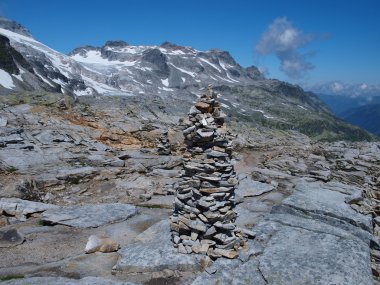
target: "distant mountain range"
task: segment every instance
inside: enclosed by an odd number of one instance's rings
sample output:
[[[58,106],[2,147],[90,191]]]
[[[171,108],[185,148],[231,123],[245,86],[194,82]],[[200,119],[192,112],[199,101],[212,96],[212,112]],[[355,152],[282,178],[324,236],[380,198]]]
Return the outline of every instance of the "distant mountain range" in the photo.
[[[68,55],[62,54],[35,40],[28,31],[12,21],[2,18],[0,22],[0,34],[8,38],[12,47],[21,53],[32,66],[33,70],[28,70],[19,65],[19,77],[9,74],[8,81],[14,81],[7,89],[18,90],[41,88],[45,90],[62,92],[75,95],[117,94],[122,95],[149,94],[166,94],[176,88],[182,89],[222,83],[230,85],[239,85],[246,84],[263,76],[256,67],[242,68],[226,51],[214,50],[204,52],[188,47],[179,46],[166,42],[158,46],[132,46],[123,41],[107,41],[103,47],[84,46],[75,49]]]
[[[262,126],[284,130],[294,130],[302,132],[318,139],[333,140],[337,139],[368,140],[372,137],[363,130],[348,124],[334,116],[314,94],[304,91],[300,87],[276,80],[266,79],[255,66],[244,68],[237,63],[228,52],[215,49],[207,51],[200,51],[190,47],[179,46],[172,43],[166,42],[158,46],[132,46],[123,41],[107,41],[102,47],[86,46],[77,48],[67,55],[57,52],[33,38],[28,30],[15,22],[4,18],[0,18],[0,94],[4,95],[32,90],[63,93],[73,97],[82,96],[101,96],[114,95],[133,96],[143,104],[158,104],[156,98],[170,105],[166,112],[187,109],[210,83],[223,94],[221,101],[226,113],[249,128]]]
[[[380,134],[380,86],[361,84],[345,84],[341,82],[331,82],[314,87],[313,90],[324,103],[339,117],[353,124],[361,127],[379,136]]]
[[[365,129],[380,137],[380,103],[375,104],[371,104],[363,106],[348,110],[340,114],[340,117],[349,122]]]

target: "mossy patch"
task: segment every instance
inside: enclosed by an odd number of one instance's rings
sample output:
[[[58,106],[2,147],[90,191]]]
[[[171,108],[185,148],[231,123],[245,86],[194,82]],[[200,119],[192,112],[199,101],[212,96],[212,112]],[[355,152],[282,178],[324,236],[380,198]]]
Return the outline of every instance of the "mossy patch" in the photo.
[[[0,276],[0,282],[5,281],[6,281],[14,279],[20,279],[25,278],[25,276],[20,274],[18,275],[12,275]]]

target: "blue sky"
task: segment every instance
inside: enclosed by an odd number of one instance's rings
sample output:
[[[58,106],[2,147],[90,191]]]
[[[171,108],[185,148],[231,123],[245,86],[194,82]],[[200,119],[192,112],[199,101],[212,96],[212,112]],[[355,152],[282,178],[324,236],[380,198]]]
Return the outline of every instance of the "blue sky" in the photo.
[[[243,66],[255,65],[267,69],[269,78],[276,78],[304,85],[325,81],[336,80],[352,83],[380,84],[380,0],[345,0],[275,1],[271,0],[261,1],[238,0],[230,1],[208,1],[204,0],[184,1],[146,1],[110,0],[106,1],[96,0],[89,1],[71,0],[60,1],[44,0],[33,1],[27,0],[0,0],[0,11],[2,15],[17,21],[29,29],[36,39],[61,52],[67,53],[76,47],[84,45],[92,45],[99,46],[108,40],[122,39],[133,45],[157,45],[167,40],[180,45],[189,45],[201,50],[216,48],[229,51],[234,58]],[[263,36],[272,24],[272,29],[281,22],[300,35],[301,44],[295,46],[291,45],[291,50],[282,51],[274,48],[267,42],[266,48],[257,53],[257,44],[263,41]],[[289,54],[309,64],[305,71],[293,77],[283,71]]]

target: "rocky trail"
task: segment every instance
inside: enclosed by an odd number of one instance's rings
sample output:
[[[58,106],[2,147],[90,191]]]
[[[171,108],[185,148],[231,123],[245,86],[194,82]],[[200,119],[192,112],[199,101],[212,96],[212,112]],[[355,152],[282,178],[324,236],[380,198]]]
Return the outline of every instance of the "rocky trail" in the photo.
[[[174,197],[174,187],[182,173],[183,137],[178,115],[169,115],[161,108],[146,110],[134,102],[113,100],[106,109],[101,100],[92,103],[75,102],[64,96],[47,96],[8,99],[0,103],[0,277],[2,284],[372,284],[378,284],[380,271],[379,217],[380,175],[380,146],[379,142],[363,143],[317,143],[298,133],[229,130],[234,137],[233,162],[240,182],[236,190],[237,226],[254,232],[255,238],[251,239],[236,259],[219,258],[214,261],[205,255],[178,253],[171,242],[169,223]],[[170,143],[170,154],[160,155],[158,151],[161,135],[166,132]]]

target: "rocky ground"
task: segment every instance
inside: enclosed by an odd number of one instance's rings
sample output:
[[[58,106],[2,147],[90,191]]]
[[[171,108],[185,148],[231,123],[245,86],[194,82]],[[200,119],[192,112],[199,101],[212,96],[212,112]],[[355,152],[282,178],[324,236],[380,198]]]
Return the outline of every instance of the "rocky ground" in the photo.
[[[5,284],[373,284],[380,281],[380,247],[378,240],[380,229],[379,207],[380,175],[380,143],[317,143],[298,133],[251,129],[229,128],[234,138],[234,161],[240,182],[238,189],[237,226],[254,231],[255,237],[235,260],[220,258],[215,261],[203,255],[188,255],[177,253],[170,240],[169,221],[173,198],[173,187],[182,172],[183,138],[181,132],[181,108],[169,114],[165,105],[148,108],[128,98],[111,100],[112,104],[97,101],[90,104],[86,101],[74,102],[69,97],[44,95],[2,99],[0,109],[0,280]],[[157,149],[159,139],[167,130],[172,154],[159,156]]]

